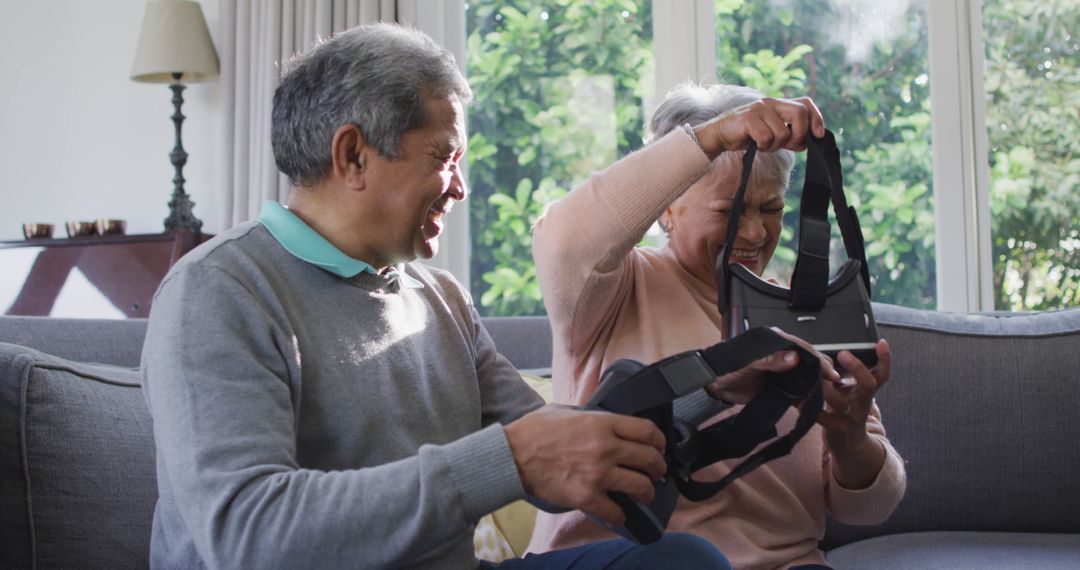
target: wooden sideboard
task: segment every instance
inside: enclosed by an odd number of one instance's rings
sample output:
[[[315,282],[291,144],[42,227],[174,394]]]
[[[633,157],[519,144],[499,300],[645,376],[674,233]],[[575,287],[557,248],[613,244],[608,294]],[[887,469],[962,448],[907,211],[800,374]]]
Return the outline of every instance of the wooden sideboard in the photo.
[[[148,316],[153,295],[169,268],[182,256],[209,237],[198,232],[179,231],[165,234],[87,236],[65,239],[41,238],[12,241],[0,241],[0,305],[6,315],[45,316],[94,318],[139,318]]]

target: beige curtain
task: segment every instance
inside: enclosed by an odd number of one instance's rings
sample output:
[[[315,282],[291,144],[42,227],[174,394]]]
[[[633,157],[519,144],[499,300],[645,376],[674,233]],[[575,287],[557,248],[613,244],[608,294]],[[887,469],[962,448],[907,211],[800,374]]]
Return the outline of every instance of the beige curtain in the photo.
[[[220,46],[224,117],[225,158],[221,183],[224,204],[223,229],[257,217],[263,200],[286,201],[290,185],[288,180],[277,171],[270,146],[270,117],[273,93],[279,81],[281,66],[292,54],[309,49],[316,40],[358,25],[380,21],[396,21],[396,0],[220,0],[221,39]]]

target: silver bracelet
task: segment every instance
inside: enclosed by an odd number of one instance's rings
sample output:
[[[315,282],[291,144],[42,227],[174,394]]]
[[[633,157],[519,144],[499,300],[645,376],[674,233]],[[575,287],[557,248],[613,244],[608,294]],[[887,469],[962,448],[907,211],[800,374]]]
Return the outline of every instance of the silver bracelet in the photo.
[[[703,153],[704,149],[693,128],[690,123],[686,123],[682,125],[683,129]]]

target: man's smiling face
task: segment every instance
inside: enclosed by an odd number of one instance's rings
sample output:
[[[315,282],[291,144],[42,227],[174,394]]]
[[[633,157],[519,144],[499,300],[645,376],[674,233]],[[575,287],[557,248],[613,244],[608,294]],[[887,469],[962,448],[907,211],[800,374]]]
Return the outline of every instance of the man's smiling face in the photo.
[[[426,123],[424,127],[407,130],[400,139],[400,158],[394,160],[379,156],[366,165],[366,186],[379,193],[377,202],[378,218],[376,241],[381,244],[376,253],[379,262],[389,264],[433,257],[439,250],[438,238],[444,228],[444,218],[456,201],[464,201],[468,192],[461,167],[466,148],[465,111],[457,97],[443,98],[431,97],[425,100]]]

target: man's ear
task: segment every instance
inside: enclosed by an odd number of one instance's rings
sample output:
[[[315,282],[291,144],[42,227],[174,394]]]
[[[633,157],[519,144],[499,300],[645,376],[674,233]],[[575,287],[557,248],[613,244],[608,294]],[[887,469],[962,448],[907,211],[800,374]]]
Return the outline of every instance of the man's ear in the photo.
[[[365,175],[368,169],[373,148],[368,145],[359,127],[353,124],[346,124],[338,128],[333,137],[331,150],[332,154],[332,176],[346,185],[349,189],[362,190],[365,185]]]

